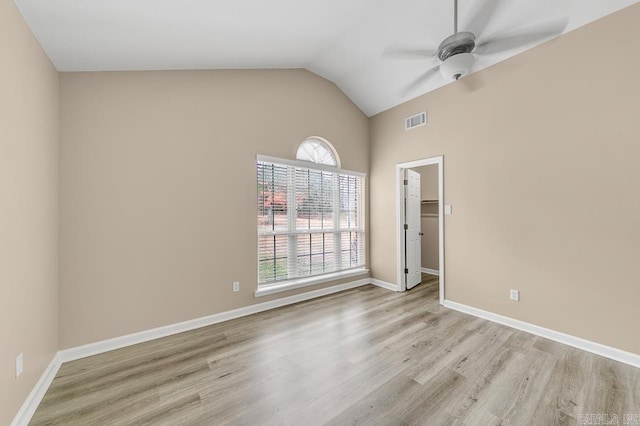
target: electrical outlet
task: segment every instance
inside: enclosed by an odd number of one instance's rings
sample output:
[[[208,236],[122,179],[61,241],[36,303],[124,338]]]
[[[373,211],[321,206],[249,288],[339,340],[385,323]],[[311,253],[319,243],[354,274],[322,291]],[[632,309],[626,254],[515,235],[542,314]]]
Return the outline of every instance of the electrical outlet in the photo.
[[[233,287],[232,285],[233,291],[234,292],[239,292],[240,288],[240,283],[238,281],[234,281],[236,282],[233,282]]]
[[[22,373],[23,371],[23,353],[20,353],[16,358],[15,369],[15,373],[17,379]]]
[[[519,301],[519,290],[510,289],[510,299],[513,301]]]

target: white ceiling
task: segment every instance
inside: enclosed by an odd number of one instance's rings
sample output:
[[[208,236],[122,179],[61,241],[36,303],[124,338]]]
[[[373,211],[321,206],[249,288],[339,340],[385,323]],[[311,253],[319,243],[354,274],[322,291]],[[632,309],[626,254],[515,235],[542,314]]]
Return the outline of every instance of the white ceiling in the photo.
[[[305,68],[334,82],[369,116],[375,114],[448,83],[439,75],[406,91],[421,74],[438,63],[435,58],[397,58],[382,53],[402,49],[436,49],[441,40],[453,32],[453,0],[97,0],[14,0],[32,30],[59,71],[153,70],[255,68]],[[502,0],[483,32],[468,27],[470,18],[478,10],[497,0],[459,0],[459,30],[473,30],[482,39],[557,18],[568,18],[567,32],[640,0]],[[474,70],[481,69],[521,52],[532,45],[484,56],[476,62]]]

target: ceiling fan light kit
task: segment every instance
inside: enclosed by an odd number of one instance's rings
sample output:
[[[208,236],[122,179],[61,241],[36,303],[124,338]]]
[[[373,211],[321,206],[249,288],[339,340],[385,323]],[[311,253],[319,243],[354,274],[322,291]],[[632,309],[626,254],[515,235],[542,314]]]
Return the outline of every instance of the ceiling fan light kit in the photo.
[[[469,74],[474,62],[474,56],[470,53],[460,53],[447,58],[440,66],[440,71],[444,78],[449,80],[453,79],[456,80]]]

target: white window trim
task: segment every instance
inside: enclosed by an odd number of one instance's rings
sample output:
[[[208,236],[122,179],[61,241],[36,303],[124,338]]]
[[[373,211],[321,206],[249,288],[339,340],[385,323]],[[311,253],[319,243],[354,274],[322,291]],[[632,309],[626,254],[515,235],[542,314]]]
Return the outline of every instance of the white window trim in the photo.
[[[346,170],[327,165],[311,163],[305,161],[285,159],[261,155],[257,155],[257,162],[264,162],[275,163],[307,169],[324,171],[359,177],[366,177],[366,173]]]
[[[370,270],[364,267],[362,267],[351,269],[309,277],[279,282],[276,284],[265,286],[255,291],[255,297],[260,297],[314,285],[330,282],[339,279],[347,278],[359,275],[368,274]]]

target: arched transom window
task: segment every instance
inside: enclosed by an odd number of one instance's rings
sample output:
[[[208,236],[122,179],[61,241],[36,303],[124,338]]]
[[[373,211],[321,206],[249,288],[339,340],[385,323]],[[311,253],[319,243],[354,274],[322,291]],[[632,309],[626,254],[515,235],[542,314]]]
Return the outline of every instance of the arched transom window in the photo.
[[[297,151],[296,158],[299,160],[311,162],[317,164],[323,164],[340,168],[339,160],[336,152],[329,142],[317,137],[310,137],[301,143]]]

